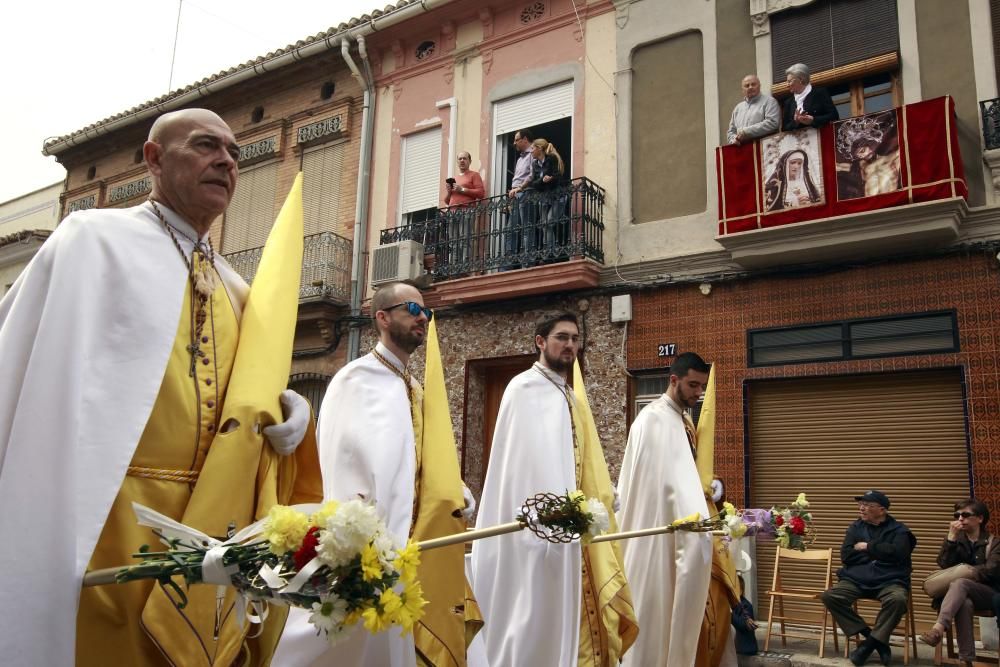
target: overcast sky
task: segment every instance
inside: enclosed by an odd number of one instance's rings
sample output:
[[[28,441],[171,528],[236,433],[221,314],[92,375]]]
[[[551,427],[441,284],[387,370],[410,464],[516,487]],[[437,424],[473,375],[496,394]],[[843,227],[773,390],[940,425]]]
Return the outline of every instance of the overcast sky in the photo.
[[[77,2],[70,0],[29,0],[7,4],[0,26],[0,91],[0,124],[6,136],[0,161],[0,203],[63,179],[66,171],[54,159],[40,154],[45,138],[64,135],[205,77],[389,4],[389,0],[236,0],[182,0],[172,87],[168,88],[179,0],[100,0]]]

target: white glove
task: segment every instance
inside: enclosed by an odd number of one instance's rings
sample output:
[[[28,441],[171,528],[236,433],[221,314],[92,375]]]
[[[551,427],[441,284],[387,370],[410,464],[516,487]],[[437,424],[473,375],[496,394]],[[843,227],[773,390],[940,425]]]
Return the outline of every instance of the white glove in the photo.
[[[467,523],[471,522],[472,517],[476,510],[477,504],[469,488],[463,484],[463,495],[465,506],[461,512]]]
[[[712,483],[710,488],[712,493],[711,497],[713,501],[717,503],[722,499],[724,492],[724,486],[722,481],[718,479],[713,479]]]
[[[285,389],[279,396],[285,421],[281,423],[265,427],[263,433],[270,443],[273,449],[281,456],[287,456],[293,453],[304,437],[311,414],[310,406],[307,400],[295,391]]]
[[[613,508],[613,513],[617,514],[621,509],[620,496],[616,485],[612,484],[613,496],[613,503],[612,510]]]

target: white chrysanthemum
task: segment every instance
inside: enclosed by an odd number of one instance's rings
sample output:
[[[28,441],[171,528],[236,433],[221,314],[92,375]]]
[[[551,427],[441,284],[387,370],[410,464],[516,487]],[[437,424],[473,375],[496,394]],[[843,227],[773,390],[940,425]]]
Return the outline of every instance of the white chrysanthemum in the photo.
[[[347,602],[334,594],[327,597],[322,597],[320,602],[312,603],[312,612],[307,620],[319,630],[327,633],[328,637],[339,635],[341,629],[347,614]]]
[[[727,514],[724,519],[725,525],[726,525],[725,532],[733,538],[739,538],[746,534],[747,530],[747,527],[742,517],[736,514]]]
[[[384,571],[388,573],[395,573],[396,569],[393,565],[393,561],[396,557],[397,553],[400,548],[398,544],[384,531],[379,530],[371,543],[377,552],[380,563]]]
[[[591,514],[592,519],[587,531],[593,536],[597,536],[602,534],[608,530],[610,526],[610,519],[605,505],[599,500],[594,498],[589,498],[586,504],[586,511]]]
[[[317,557],[328,566],[335,568],[346,564],[359,554],[363,548],[369,544],[381,526],[374,507],[359,500],[351,500],[340,505],[335,513],[328,517],[324,529],[321,533],[317,550]]]

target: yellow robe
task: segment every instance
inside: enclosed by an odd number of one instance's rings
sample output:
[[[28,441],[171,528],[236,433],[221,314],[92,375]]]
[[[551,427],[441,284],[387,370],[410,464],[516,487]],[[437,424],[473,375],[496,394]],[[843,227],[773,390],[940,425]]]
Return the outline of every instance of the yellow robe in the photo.
[[[173,348],[157,398],[124,480],[111,509],[91,559],[88,570],[138,563],[132,556],[143,543],[155,551],[162,546],[150,529],[137,525],[131,502],[139,502],[178,521],[182,518],[194,485],[186,481],[152,478],[164,471],[197,471],[201,467],[213,439],[234,360],[240,328],[227,293],[220,282],[211,299],[199,347],[206,354],[196,362],[196,378],[190,377],[191,355],[186,347],[190,344],[193,317],[191,288],[186,292]],[[171,664],[146,634],[139,619],[156,582],[147,580],[82,589],[77,620],[77,663],[78,667],[117,665],[149,666]],[[199,641],[178,613],[177,635],[189,635],[193,644]],[[210,629],[201,639],[214,654]]]

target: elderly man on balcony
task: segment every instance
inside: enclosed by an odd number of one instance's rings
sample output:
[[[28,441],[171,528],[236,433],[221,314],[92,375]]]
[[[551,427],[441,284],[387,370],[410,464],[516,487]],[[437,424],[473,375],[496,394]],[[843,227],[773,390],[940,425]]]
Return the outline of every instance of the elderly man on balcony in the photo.
[[[448,222],[448,261],[453,263],[469,261],[474,231],[472,221],[473,212],[461,210],[470,207],[472,203],[485,197],[485,187],[479,172],[470,169],[471,155],[467,150],[459,153],[457,159],[459,172],[455,177],[446,179],[446,192],[444,200]]]
[[[748,74],[742,80],[743,99],[734,107],[727,135],[727,142],[736,146],[774,133],[779,129],[781,122],[781,111],[776,100],[769,95],[761,93],[760,80],[755,74]]]

